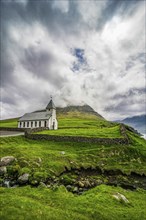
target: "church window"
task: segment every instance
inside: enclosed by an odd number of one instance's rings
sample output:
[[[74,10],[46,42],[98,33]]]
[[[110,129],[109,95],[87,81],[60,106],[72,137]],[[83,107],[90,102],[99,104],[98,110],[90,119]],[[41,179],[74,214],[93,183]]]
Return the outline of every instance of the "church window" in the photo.
[[[21,121],[20,123],[20,129],[21,127]]]
[[[27,122],[27,127],[29,127],[29,122]]]
[[[41,127],[41,121],[39,121],[39,127]]]
[[[35,121],[35,127],[37,127],[37,121]]]
[[[31,123],[31,127],[33,127],[33,120]]]

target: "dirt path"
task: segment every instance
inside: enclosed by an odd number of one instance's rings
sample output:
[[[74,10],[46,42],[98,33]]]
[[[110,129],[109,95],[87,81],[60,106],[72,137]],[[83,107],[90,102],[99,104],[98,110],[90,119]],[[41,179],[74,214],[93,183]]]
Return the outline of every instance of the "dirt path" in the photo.
[[[0,137],[4,137],[15,136],[24,135],[24,132],[12,131],[0,131]]]

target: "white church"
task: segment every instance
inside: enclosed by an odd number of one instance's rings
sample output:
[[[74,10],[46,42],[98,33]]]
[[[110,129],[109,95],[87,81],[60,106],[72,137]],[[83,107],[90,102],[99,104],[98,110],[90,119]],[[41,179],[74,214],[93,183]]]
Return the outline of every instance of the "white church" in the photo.
[[[46,108],[46,109],[29,113],[24,114],[18,121],[18,128],[37,128],[44,127],[53,130],[57,130],[58,128],[58,123],[56,117],[56,108],[53,102],[52,97],[51,99]]]

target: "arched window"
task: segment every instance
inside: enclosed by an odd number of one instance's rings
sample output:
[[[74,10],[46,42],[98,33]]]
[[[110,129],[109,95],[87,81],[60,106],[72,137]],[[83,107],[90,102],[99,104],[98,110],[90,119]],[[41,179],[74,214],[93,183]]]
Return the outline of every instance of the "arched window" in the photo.
[[[39,127],[41,127],[41,121],[39,121]]]

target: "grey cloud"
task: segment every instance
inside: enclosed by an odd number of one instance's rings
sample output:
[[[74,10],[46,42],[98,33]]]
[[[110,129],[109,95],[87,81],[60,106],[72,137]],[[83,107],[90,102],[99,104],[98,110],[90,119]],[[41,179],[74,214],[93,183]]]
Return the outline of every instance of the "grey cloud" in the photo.
[[[60,9],[61,6],[53,7],[52,1],[25,1],[21,4],[16,1],[7,2],[2,0],[1,27],[1,42],[2,46],[1,55],[1,64],[2,86],[5,90],[2,101],[4,106],[4,110],[3,117],[16,116],[42,107],[47,104],[48,98],[53,94],[57,105],[75,104],[88,103],[97,110],[108,116],[107,110],[114,115],[118,112],[119,117],[123,112],[128,114],[136,112],[143,112],[143,107],[140,103],[144,96],[145,91],[140,83],[144,80],[134,75],[140,71],[143,78],[143,73],[144,55],[140,47],[136,46],[134,40],[128,36],[118,42],[116,46],[113,41],[114,34],[111,36],[111,45],[109,41],[109,35],[103,39],[102,35],[107,23],[110,25],[114,17],[120,17],[122,21],[128,21],[132,16],[133,20],[132,26],[139,29],[139,26],[134,26],[136,22],[134,15],[139,9],[143,1],[121,1],[113,0],[105,1],[105,5],[102,1],[91,1],[97,10],[93,13],[99,12],[98,16],[89,15],[89,13],[82,13],[81,6],[77,1],[72,0],[68,2],[69,4],[67,9]],[[83,69],[81,64],[77,74],[71,70],[74,62],[77,62],[71,52],[71,48],[84,48],[87,65]],[[84,12],[90,7],[90,1],[88,1],[88,7],[85,7]],[[129,105],[133,106],[134,101],[137,103],[136,107],[129,107]],[[132,50],[137,47],[137,52]],[[40,34],[42,28],[44,34]],[[87,4],[87,0],[82,3]],[[88,9],[92,12],[92,8]],[[136,35],[134,39],[139,37]],[[13,110],[10,109],[13,105]],[[34,26],[38,28],[37,31]],[[133,29],[133,36],[135,34]]]

